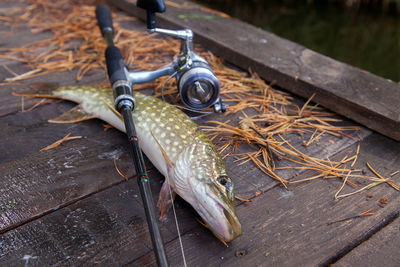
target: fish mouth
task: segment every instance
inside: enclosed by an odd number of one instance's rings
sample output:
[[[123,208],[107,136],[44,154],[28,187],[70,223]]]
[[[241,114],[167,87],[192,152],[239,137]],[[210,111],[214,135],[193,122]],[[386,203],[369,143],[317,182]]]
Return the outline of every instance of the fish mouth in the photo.
[[[231,241],[242,233],[241,225],[238,219],[234,210],[229,207],[223,207],[220,203],[216,203],[218,207],[219,205],[220,213],[224,215],[218,218],[224,218],[217,221],[219,226],[217,229],[219,229],[218,233],[213,233],[216,234],[225,241],[227,242]]]
[[[230,241],[241,234],[242,232],[241,225],[235,213],[233,214],[228,211],[225,209],[224,208],[224,213],[229,223],[231,228],[230,232],[233,233],[227,238],[225,238],[225,241]]]
[[[198,211],[202,218],[205,222],[208,229],[211,230],[216,237],[226,242],[230,242],[231,241],[242,233],[241,225],[236,215],[233,204],[231,203],[207,194],[208,197],[211,201],[208,209],[202,205],[200,205],[200,209]]]

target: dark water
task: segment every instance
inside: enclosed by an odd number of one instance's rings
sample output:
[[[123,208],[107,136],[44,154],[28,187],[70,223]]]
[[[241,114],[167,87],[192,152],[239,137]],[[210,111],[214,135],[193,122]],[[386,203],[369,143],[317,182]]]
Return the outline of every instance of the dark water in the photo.
[[[267,1],[243,0],[196,0],[196,2],[221,11],[269,31],[318,52],[347,63],[369,71],[380,76],[396,81],[400,81],[400,17],[371,10],[347,10],[331,4],[315,4],[319,1],[313,1],[313,4],[308,4],[304,1],[285,1],[271,0]]]

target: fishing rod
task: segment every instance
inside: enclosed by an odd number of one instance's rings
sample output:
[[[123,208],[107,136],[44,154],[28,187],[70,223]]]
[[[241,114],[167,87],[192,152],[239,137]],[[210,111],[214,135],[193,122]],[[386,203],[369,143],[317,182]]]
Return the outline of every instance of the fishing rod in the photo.
[[[136,170],[138,174],[138,180],[154,248],[159,266],[167,266],[167,261],[157,221],[148,179],[143,161],[143,157],[140,150],[131,112],[135,109],[135,99],[133,98],[131,85],[146,83],[163,76],[170,76],[164,84],[163,88],[168,80],[175,77],[177,82],[177,87],[181,100],[188,110],[208,115],[213,112],[201,112],[200,110],[213,107],[214,112],[226,112],[226,107],[220,97],[220,83],[206,60],[195,53],[193,49],[193,33],[190,29],[176,30],[157,28],[155,13],[161,13],[165,11],[165,6],[163,0],[137,0],[137,6],[146,10],[147,16],[147,29],[150,34],[158,33],[170,36],[181,40],[180,53],[170,64],[152,71],[130,72],[124,62],[120,50],[113,44],[113,35],[114,31],[110,11],[106,5],[99,5],[96,10],[96,15],[101,32],[107,43],[107,48],[105,54],[109,79],[113,90],[115,100],[114,104],[117,111],[123,115],[128,138],[132,148]]]
[[[138,184],[143,203],[147,221],[158,266],[164,267],[168,266],[168,263],[161,234],[159,227],[149,181],[144,162],[142,153],[140,149],[133,119],[132,114],[135,108],[135,100],[133,96],[131,88],[132,84],[127,76],[127,69],[125,65],[119,49],[113,44],[113,36],[114,30],[110,11],[108,7],[104,5],[99,5],[96,9],[96,16],[101,32],[107,43],[107,48],[105,52],[106,62],[109,79],[114,93],[114,103],[116,110],[122,114],[129,143],[133,153],[133,158],[136,171],[138,178]]]

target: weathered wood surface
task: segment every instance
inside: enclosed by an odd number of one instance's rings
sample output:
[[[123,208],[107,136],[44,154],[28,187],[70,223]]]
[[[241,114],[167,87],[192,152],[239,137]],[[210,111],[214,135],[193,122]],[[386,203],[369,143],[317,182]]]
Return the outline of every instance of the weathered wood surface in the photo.
[[[32,111],[21,112],[21,99],[10,95],[12,91],[23,89],[31,82],[49,81],[75,85],[74,73],[57,73],[29,80],[20,85],[2,86],[0,92],[1,109],[0,123],[2,130],[0,134],[0,192],[1,213],[0,266],[20,266],[26,263],[38,266],[53,265],[63,266],[68,265],[98,264],[110,266],[131,265],[153,265],[151,245],[131,162],[127,149],[125,136],[115,130],[104,132],[100,121],[96,120],[75,124],[50,124],[46,121],[73,107],[72,103],[60,102],[38,107]],[[254,198],[253,202],[239,205],[238,212],[245,233],[226,248],[194,219],[198,216],[183,200],[178,200],[178,219],[183,236],[186,255],[193,265],[233,264],[258,265],[281,263],[293,264],[322,263],[332,263],[368,237],[367,233],[371,228],[377,231],[384,225],[380,224],[398,211],[398,198],[396,192],[384,185],[374,188],[371,192],[375,199],[366,201],[364,197],[357,196],[337,202],[332,201],[333,193],[340,185],[340,181],[322,181],[291,187],[289,192],[282,190],[275,181],[263,174],[251,163],[239,166],[230,158],[226,158],[228,169],[235,184],[237,195]],[[362,128],[361,134],[366,138],[361,147],[359,167],[367,160],[385,175],[399,165],[399,144]],[[296,146],[311,155],[340,158],[343,154],[355,152],[355,140],[348,138],[339,139],[325,135],[318,143],[306,148],[301,146],[303,138],[292,134],[289,139]],[[161,229],[168,248],[168,255],[173,265],[181,265],[178,242],[173,216],[170,211],[167,221],[161,222]],[[316,222],[321,224],[361,212],[370,207],[379,209],[377,215],[343,223],[318,226]],[[37,151],[60,138],[69,132],[84,138],[67,142],[55,149],[44,152]],[[155,200],[163,179],[157,171],[152,168],[150,176]],[[79,84],[91,84],[103,81],[105,76],[103,72],[95,73],[87,77]],[[300,178],[309,176],[307,172],[289,170],[278,172],[283,177],[289,179],[296,175]],[[118,157],[118,167],[132,179],[126,183],[116,172],[112,160]],[[376,200],[382,197],[389,199],[389,204],[383,208],[376,207]],[[23,72],[24,67],[21,63],[7,62],[14,69]],[[227,120],[222,116],[214,115],[198,123],[202,124],[206,120]],[[248,255],[235,257],[236,251],[245,249]],[[0,72],[3,78],[12,76],[5,70]],[[263,194],[254,199],[255,191]],[[144,31],[144,25],[135,23],[135,27],[140,26]],[[306,255],[303,260],[295,254]],[[242,146],[239,151],[245,151],[248,147]],[[237,121],[237,115],[229,118]],[[302,244],[308,244],[311,252]],[[25,98],[26,106],[29,100]]]
[[[382,230],[378,232],[358,247],[354,249],[335,264],[333,266],[378,266],[400,266],[400,256],[398,251],[400,246],[400,218],[398,218],[400,212],[397,213],[397,218]]]
[[[195,40],[214,53],[244,69],[250,68],[258,73],[262,77],[295,94],[308,98],[315,92],[314,100],[337,113],[345,116],[396,140],[400,141],[400,107],[397,103],[400,99],[400,88],[399,84],[337,61],[277,36],[235,19],[222,17],[214,13],[209,13],[196,4],[181,0],[174,0],[172,5],[167,3],[167,12],[158,15],[159,27],[191,28],[195,34]],[[115,0],[107,2],[129,13],[144,19],[146,13],[136,7],[133,0]]]
[[[328,265],[334,262],[384,226],[386,221],[398,215],[400,203],[400,194],[386,186],[376,187],[366,192],[337,201],[333,197],[341,182],[336,180],[326,181],[321,180],[310,183],[304,183],[297,186],[289,187],[290,191],[286,191],[280,187],[275,187],[256,198],[251,202],[239,206],[237,211],[244,227],[243,235],[239,237],[227,249],[202,227],[197,227],[184,235],[183,241],[189,266],[305,266]],[[355,168],[364,168],[367,161],[383,175],[387,177],[391,169],[400,166],[400,144],[375,134],[366,138],[361,146],[358,163]],[[176,266],[182,265],[182,258],[179,250],[178,239],[166,245],[171,265]],[[132,262],[132,266],[151,266],[155,264],[153,255],[149,253],[136,261]],[[356,215],[373,207],[376,215],[352,219],[343,222],[331,223],[338,220]],[[339,153],[335,158],[340,158],[349,153],[354,152],[356,145]],[[383,208],[379,206],[380,197],[388,199],[388,203]],[[310,174],[306,172],[299,177],[306,177]],[[366,197],[366,193],[371,194],[372,198]],[[394,260],[399,257],[393,256]]]
[[[72,72],[60,72],[49,75],[35,77],[23,83],[11,83],[11,85],[0,85],[0,117],[21,111],[22,107],[21,99],[12,95],[10,92],[26,90],[32,84],[39,82],[57,83],[59,84],[74,85],[97,84],[106,81],[106,76],[104,72],[100,70],[95,71],[87,73],[89,74],[82,81],[78,82],[76,80],[76,71]],[[12,62],[8,64],[3,64],[17,73],[20,74],[24,73],[30,70],[21,63]],[[24,98],[24,109],[28,110],[39,101],[38,99]],[[7,71],[4,67],[0,66],[0,81],[13,76],[9,71]]]
[[[2,178],[0,189],[2,193],[0,198],[1,208],[0,232],[6,231],[34,218],[42,215],[50,211],[66,205],[90,194],[121,182],[123,178],[118,175],[113,164],[113,159],[123,162],[120,167],[126,167],[130,161],[128,155],[122,157],[126,152],[123,139],[119,134],[117,139],[109,133],[105,134],[92,135],[80,140],[75,140],[58,148],[43,152],[36,152],[16,160],[10,161],[0,165],[0,171]]]
[[[5,233],[0,236],[0,266],[16,266],[23,265],[25,255],[32,256],[30,264],[37,266],[47,266],[51,265],[64,266],[74,266],[86,264],[92,265],[99,264],[103,266],[121,266],[151,251],[151,242],[136,181],[134,178],[128,182],[119,184],[60,209]],[[185,205],[178,205],[177,210],[181,225],[181,230],[185,232],[197,223]],[[165,241],[169,241],[176,237],[172,214],[169,214],[167,220],[161,224],[161,230]],[[149,176],[152,181],[157,183],[163,179],[158,172],[151,172]]]

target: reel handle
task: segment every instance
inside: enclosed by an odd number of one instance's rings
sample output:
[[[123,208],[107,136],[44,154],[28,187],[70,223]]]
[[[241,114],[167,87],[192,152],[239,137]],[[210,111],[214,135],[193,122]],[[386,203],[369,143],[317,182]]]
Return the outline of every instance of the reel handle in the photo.
[[[131,84],[129,81],[127,76],[128,72],[122,56],[120,50],[114,45],[113,40],[113,29],[111,13],[109,8],[105,5],[100,5],[96,7],[96,15],[99,27],[101,31],[107,42],[107,48],[105,52],[106,63],[109,80],[113,89],[114,96],[115,100],[114,104],[116,108],[120,113],[123,107],[128,107],[132,112],[135,106],[135,102],[132,93]]]
[[[119,49],[116,46],[112,45],[107,47],[105,55],[106,57],[106,62],[109,80],[113,89],[114,97],[115,101],[114,102],[115,108],[120,112],[127,107],[132,112],[135,108],[135,101],[132,95],[131,83],[129,81],[127,77],[127,69],[126,67]]]
[[[114,32],[113,24],[111,14],[109,7],[103,4],[96,6],[96,11],[95,11],[98,24],[101,32],[104,37],[106,33],[107,32],[111,32],[112,35]]]
[[[106,61],[107,69],[109,80],[112,86],[114,86],[114,83],[118,81],[123,81],[128,83],[128,79],[126,73],[126,67],[121,54],[120,50],[113,44],[112,37],[114,31],[111,13],[109,8],[107,5],[101,4],[96,7],[96,16],[98,24],[102,34],[107,40],[107,48],[105,52]]]
[[[116,46],[112,45],[108,46],[105,53],[107,69],[108,74],[111,85],[118,81],[127,81],[128,83],[128,78],[126,72],[126,66],[123,60],[123,58],[120,51]]]

